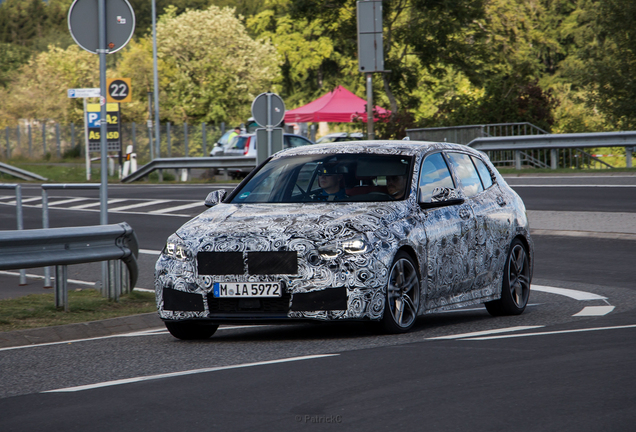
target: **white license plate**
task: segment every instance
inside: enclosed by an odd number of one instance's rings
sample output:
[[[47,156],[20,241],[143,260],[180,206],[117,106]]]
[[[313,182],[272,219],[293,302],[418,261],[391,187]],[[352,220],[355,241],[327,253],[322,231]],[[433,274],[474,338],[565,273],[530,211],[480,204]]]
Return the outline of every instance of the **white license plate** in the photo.
[[[269,282],[265,283],[253,283],[214,283],[213,291],[214,297],[219,298],[255,297],[281,297],[281,288],[280,283]]]

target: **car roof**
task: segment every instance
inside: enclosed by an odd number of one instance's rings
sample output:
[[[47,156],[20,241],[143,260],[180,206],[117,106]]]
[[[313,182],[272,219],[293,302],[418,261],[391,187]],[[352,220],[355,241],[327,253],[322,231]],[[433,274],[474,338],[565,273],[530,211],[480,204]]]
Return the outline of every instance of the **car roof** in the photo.
[[[345,141],[332,143],[316,144],[309,146],[298,147],[277,153],[276,156],[306,155],[315,154],[365,153],[378,154],[392,154],[413,155],[431,150],[459,150],[468,152],[476,155],[479,153],[472,149],[464,145],[421,141],[388,140],[384,141],[367,141]]]

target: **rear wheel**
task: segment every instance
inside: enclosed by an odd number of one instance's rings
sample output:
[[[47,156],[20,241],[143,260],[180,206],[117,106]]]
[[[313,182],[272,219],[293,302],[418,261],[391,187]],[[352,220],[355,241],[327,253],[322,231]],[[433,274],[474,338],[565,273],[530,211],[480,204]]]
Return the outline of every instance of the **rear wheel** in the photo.
[[[504,268],[502,294],[499,300],[492,301],[485,304],[486,308],[490,314],[494,316],[509,315],[517,315],[522,313],[525,309],[529,298],[530,288],[530,268],[528,255],[525,247],[519,239],[515,239],[511,245]]]
[[[391,267],[387,287],[386,300],[382,322],[382,326],[385,331],[389,333],[404,333],[411,329],[415,322],[419,306],[420,283],[416,267],[412,259],[407,253],[400,251],[396,256]]]
[[[183,340],[202,340],[207,339],[213,335],[218,328],[218,325],[211,325],[188,321],[181,321],[177,322],[165,322],[166,327],[173,337]]]

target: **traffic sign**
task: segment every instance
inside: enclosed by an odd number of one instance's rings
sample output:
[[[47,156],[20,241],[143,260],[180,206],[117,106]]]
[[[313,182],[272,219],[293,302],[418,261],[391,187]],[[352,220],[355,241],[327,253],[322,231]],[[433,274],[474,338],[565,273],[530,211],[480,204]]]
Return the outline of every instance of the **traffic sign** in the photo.
[[[94,54],[98,53],[99,43],[98,0],[75,0],[69,9],[68,22],[69,29],[74,40],[80,47]],[[107,53],[113,53],[119,51],[129,42],[133,35],[135,27],[135,16],[132,8],[127,0],[109,0],[105,2],[106,12],[105,24]]]
[[[119,103],[130,102],[132,101],[131,80],[130,78],[108,78],[107,81],[107,102]]]
[[[119,104],[115,103],[107,103],[107,151],[119,151],[121,148],[121,126]],[[87,104],[87,112],[89,152],[97,152],[101,151],[101,107],[97,104]]]
[[[274,93],[263,93],[256,97],[252,104],[251,111],[254,118],[258,125],[262,127],[274,127],[280,124],[284,117],[285,111],[285,106],[283,101],[280,96]]]
[[[100,88],[80,88],[78,89],[68,89],[67,94],[69,98],[81,98],[96,97],[100,97]]]

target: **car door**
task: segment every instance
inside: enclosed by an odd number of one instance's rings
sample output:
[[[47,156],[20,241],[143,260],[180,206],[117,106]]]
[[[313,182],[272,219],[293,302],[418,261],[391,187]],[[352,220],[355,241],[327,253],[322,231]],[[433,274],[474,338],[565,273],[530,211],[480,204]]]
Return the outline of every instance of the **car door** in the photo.
[[[476,271],[477,275],[475,283],[475,289],[486,289],[494,284],[500,284],[499,276],[503,267],[511,235],[510,231],[512,215],[509,204],[495,181],[495,177],[485,163],[479,157],[471,156],[472,161],[479,175],[484,191],[476,195],[471,201],[477,224],[477,246],[479,251]]]
[[[476,227],[474,241],[471,252],[471,265],[474,269],[475,278],[472,290],[475,298],[491,296],[494,289],[493,284],[500,273],[500,260],[504,259],[505,252],[502,248],[501,242],[509,228],[509,223],[501,209],[499,198],[500,193],[493,181],[490,171],[480,159],[464,153],[449,152],[447,155],[452,166],[458,177],[468,201],[473,209]]]
[[[422,163],[418,180],[418,201],[422,210],[427,241],[426,248],[427,270],[427,289],[426,310],[443,308],[451,304],[471,300],[467,297],[473,283],[474,273],[472,263],[475,259],[474,251],[475,221],[471,205],[463,200],[463,196],[443,154],[439,152],[428,155]],[[438,198],[441,194],[445,194],[446,198]]]

